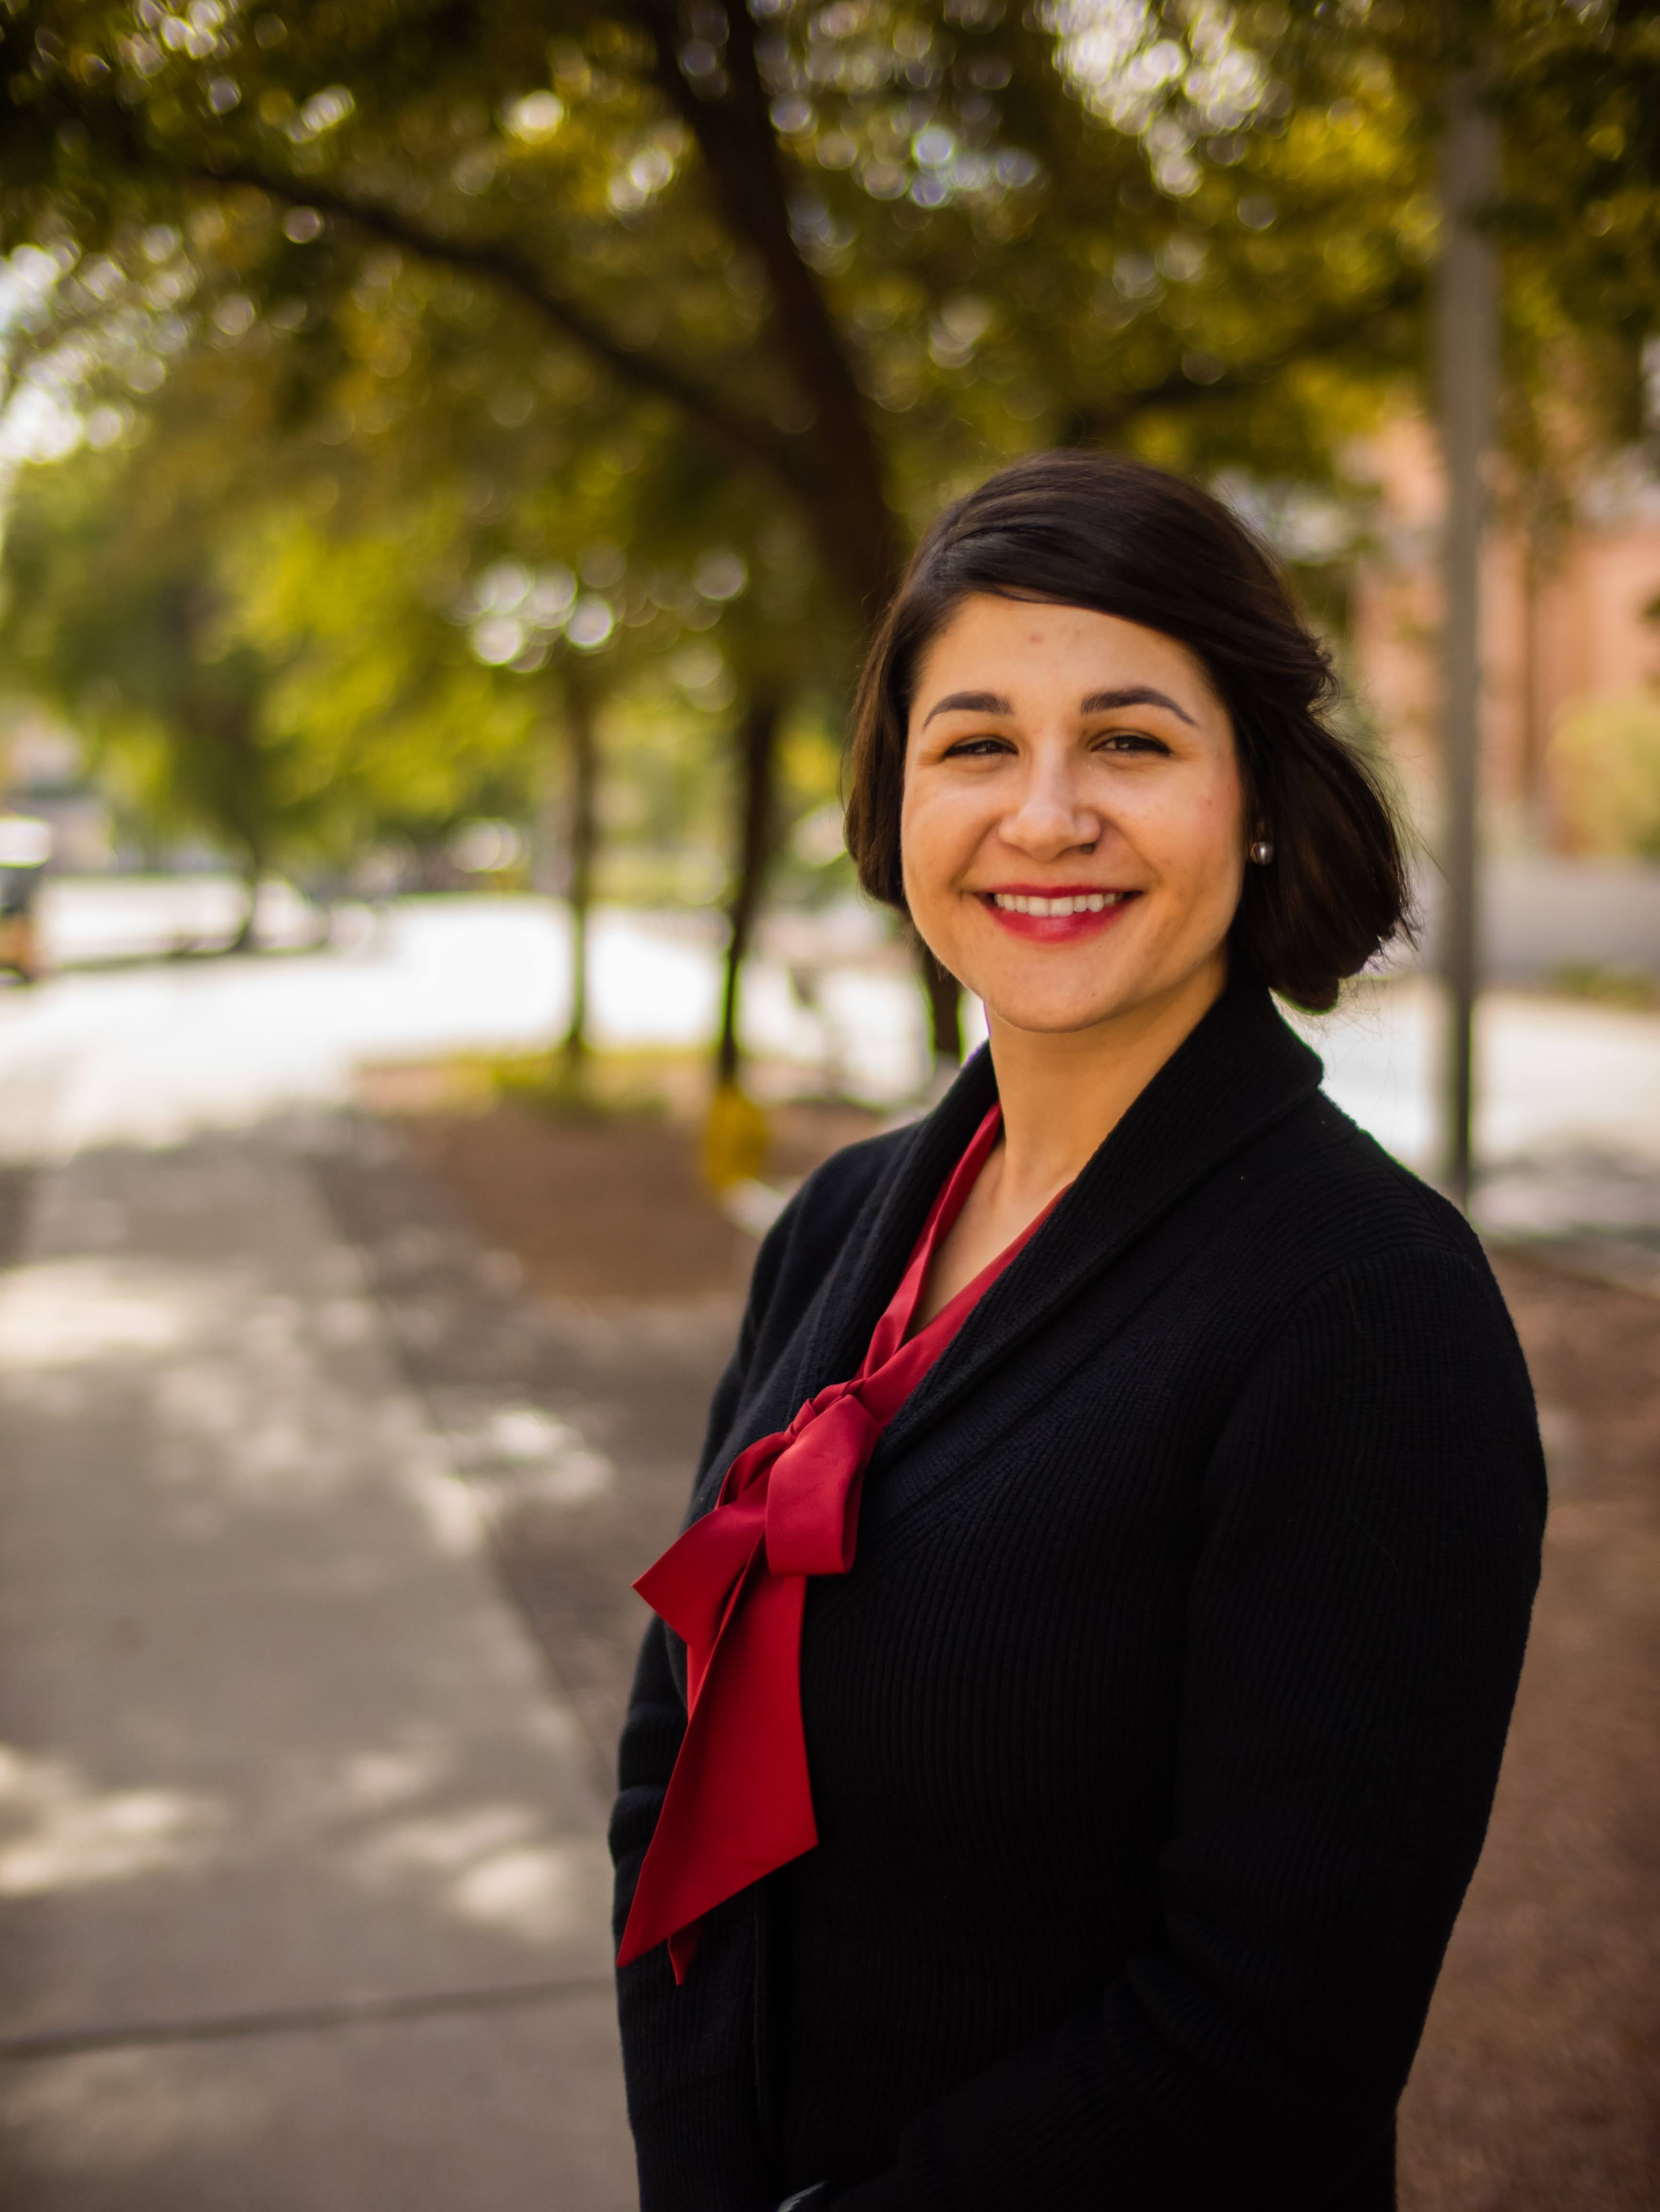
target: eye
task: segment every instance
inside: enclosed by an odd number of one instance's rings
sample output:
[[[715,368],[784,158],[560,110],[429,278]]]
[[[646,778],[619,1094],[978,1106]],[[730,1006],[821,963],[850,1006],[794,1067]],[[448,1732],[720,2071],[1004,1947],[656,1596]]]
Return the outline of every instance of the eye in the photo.
[[[1008,740],[999,736],[989,733],[954,741],[942,754],[941,758],[989,757],[999,753],[1007,753],[1013,750]]]
[[[1095,750],[1126,754],[1139,754],[1169,757],[1172,749],[1164,741],[1145,732],[1129,731],[1112,731],[1104,734],[1095,745]]]

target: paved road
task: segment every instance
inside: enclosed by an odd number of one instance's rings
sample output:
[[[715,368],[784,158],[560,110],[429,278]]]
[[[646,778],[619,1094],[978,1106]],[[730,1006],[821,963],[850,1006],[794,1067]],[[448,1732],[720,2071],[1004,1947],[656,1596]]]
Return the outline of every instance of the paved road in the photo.
[[[354,1063],[470,1048],[541,1048],[561,1032],[567,1003],[567,927],[563,909],[543,899],[480,896],[402,900],[379,915],[360,907],[345,912],[338,950],[106,963],[60,973],[33,993],[0,983],[0,1079],[40,1084],[73,1070],[56,1103],[62,1142],[168,1141],[194,1127],[242,1123],[284,1103],[342,1099]],[[919,1010],[901,957],[871,938],[872,923],[857,914],[815,932],[815,951],[828,957],[821,1013],[809,1010],[791,984],[790,956],[757,962],[747,991],[750,1036],[760,1050],[821,1067],[827,1047],[842,1077],[875,1099],[900,1098],[924,1076]],[[720,922],[710,914],[651,915],[606,908],[597,916],[590,943],[593,1031],[601,1045],[702,1048],[718,1024]],[[106,886],[86,886],[103,910],[100,943],[111,954],[123,939],[142,950],[162,942],[175,915],[188,921],[201,887],[135,886],[113,909]]]
[[[565,1006],[566,925],[560,908],[537,898],[404,900],[376,918],[355,909],[341,949],[65,973],[33,994],[0,988],[0,1146],[28,1154],[113,1142],[169,1143],[204,1127],[244,1126],[282,1106],[343,1101],[354,1063],[475,1047],[531,1047],[557,1033]],[[1482,1004],[1479,1038],[1480,1150],[1491,1171],[1477,1206],[1484,1225],[1506,1235],[1593,1236],[1618,1247],[1627,1273],[1660,1284],[1660,1017],[1522,993],[1494,992]],[[758,1052],[877,1101],[900,1102],[924,1076],[919,1002],[902,963],[851,915],[815,924],[775,922],[772,949],[753,964],[747,993],[748,1038]],[[1416,978],[1365,988],[1337,1016],[1305,1025],[1328,1062],[1328,1086],[1342,1105],[1415,1167],[1434,1167],[1439,1009],[1434,988]],[[718,995],[718,926],[707,915],[655,916],[602,911],[594,933],[593,997],[597,1036],[613,1044],[700,1045],[712,1029]],[[124,929],[133,944],[165,938],[177,890],[130,886],[113,908],[108,886],[85,891],[105,905],[79,926]]]

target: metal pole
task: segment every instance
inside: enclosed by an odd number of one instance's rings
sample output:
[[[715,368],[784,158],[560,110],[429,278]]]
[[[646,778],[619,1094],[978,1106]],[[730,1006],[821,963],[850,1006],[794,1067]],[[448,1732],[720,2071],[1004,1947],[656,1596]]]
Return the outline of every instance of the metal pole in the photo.
[[[1499,280],[1496,252],[1475,220],[1497,191],[1498,147],[1495,119],[1481,107],[1476,73],[1463,69],[1449,80],[1441,161],[1444,237],[1437,296],[1438,383],[1447,501],[1444,560],[1443,726],[1445,779],[1443,847],[1445,895],[1439,954],[1447,1004],[1445,1173],[1450,1194],[1467,1209],[1472,1182],[1472,1024],[1478,979],[1477,899],[1481,692],[1481,557],[1487,498],[1486,465],[1493,442],[1499,363]]]

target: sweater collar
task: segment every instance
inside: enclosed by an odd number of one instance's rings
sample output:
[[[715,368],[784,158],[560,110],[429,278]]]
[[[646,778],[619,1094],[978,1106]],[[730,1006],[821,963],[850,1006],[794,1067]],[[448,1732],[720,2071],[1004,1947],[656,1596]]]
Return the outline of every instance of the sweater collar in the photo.
[[[950,1346],[889,1427],[894,1443],[912,1433],[1024,1339],[1239,1147],[1317,1092],[1324,1071],[1318,1056],[1291,1031],[1262,986],[1240,982],[1225,992],[1129,1109],[1030,1243],[990,1288]],[[938,1107],[917,1127],[866,1226],[848,1237],[809,1332],[797,1385],[852,1370],[938,1191],[997,1094],[989,1049],[983,1048],[972,1056]]]

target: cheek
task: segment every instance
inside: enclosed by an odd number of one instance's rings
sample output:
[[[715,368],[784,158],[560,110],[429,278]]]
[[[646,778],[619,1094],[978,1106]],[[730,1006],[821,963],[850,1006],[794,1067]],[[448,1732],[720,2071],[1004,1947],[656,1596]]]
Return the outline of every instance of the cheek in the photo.
[[[925,898],[927,885],[932,873],[930,827],[925,806],[918,804],[908,789],[902,802],[900,823],[900,863],[907,903],[914,912],[920,899]]]
[[[1209,775],[1197,788],[1184,794],[1184,803],[1145,824],[1147,834],[1172,877],[1194,882],[1215,881],[1218,872],[1244,860],[1244,800],[1237,773],[1230,768]]]
[[[978,834],[974,808],[958,793],[930,793],[924,796],[907,787],[902,804],[900,830],[901,866],[909,901],[914,907],[942,894],[974,849]]]

